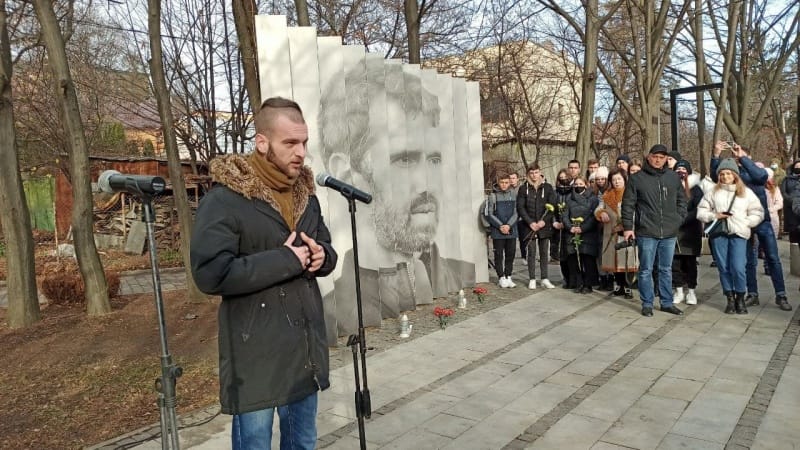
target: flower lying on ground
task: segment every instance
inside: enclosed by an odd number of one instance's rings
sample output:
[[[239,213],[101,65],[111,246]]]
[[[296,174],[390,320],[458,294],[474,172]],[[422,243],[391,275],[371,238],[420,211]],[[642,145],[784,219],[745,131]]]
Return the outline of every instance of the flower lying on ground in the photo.
[[[485,298],[484,296],[488,293],[487,289],[483,287],[477,287],[473,289],[473,293],[477,295],[478,301],[482,304]]]
[[[456,312],[450,308],[443,308],[438,306],[435,307],[433,312],[435,316],[439,319],[439,324],[442,329],[446,328],[448,320]]]

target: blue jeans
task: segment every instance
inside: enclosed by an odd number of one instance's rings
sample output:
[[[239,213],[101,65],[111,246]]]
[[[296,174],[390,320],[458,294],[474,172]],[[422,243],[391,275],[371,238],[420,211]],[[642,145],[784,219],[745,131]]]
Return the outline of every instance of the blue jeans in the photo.
[[[744,293],[747,288],[745,260],[748,247],[748,241],[735,235],[716,237],[712,249],[719,273],[721,285],[724,293],[731,292]]]
[[[751,239],[747,252],[746,278],[747,288],[747,292],[751,294],[758,294],[758,288],[756,275],[758,250],[757,246],[752,244],[756,238],[764,249],[765,263],[768,268],[776,296],[779,295],[785,295],[785,284],[782,271],[782,266],[779,257],[777,242],[771,222],[765,220],[751,230],[755,239]]]
[[[318,400],[318,392],[303,399],[291,404],[277,407],[281,437],[280,444],[280,450],[313,450],[317,444],[316,419]],[[270,408],[233,416],[232,437],[232,450],[271,450],[273,420],[275,408]]]
[[[652,269],[657,262],[660,304],[661,308],[667,308],[673,305],[672,280],[672,264],[676,242],[676,238],[654,238],[637,236],[637,241],[639,254],[638,287],[643,307],[652,308],[655,294],[654,290]],[[656,254],[659,259],[656,261]]]

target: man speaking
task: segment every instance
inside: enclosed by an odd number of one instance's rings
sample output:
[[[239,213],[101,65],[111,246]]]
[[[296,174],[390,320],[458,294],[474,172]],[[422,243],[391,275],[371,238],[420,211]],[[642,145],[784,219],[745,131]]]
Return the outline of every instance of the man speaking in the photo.
[[[308,132],[300,107],[295,102],[280,98],[269,98],[255,116],[256,150],[248,156],[234,154],[214,159],[210,166],[211,175],[217,184],[202,200],[197,211],[191,246],[191,266],[198,287],[205,293],[222,296],[219,312],[219,370],[222,413],[233,414],[232,445],[234,449],[270,448],[274,412],[276,408],[280,419],[281,448],[314,449],[316,442],[317,392],[329,387],[329,361],[321,294],[315,279],[333,272],[337,258],[316,197],[311,170],[304,165]]]

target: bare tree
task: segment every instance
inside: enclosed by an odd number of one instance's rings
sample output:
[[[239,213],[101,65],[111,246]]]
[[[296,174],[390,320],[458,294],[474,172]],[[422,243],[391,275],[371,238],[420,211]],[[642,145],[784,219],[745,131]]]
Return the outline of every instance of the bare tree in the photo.
[[[566,20],[578,35],[584,47],[579,125],[576,140],[576,152],[575,157],[584,167],[592,151],[596,90],[597,92],[598,66],[599,58],[598,54],[600,30],[616,13],[622,2],[612,2],[605,13],[601,16],[599,10],[599,0],[588,0],[582,3],[584,21],[582,25],[575,17],[580,17],[575,9],[569,10],[562,8],[562,3],[551,0],[537,0],[542,4],[557,13],[562,19]]]
[[[309,13],[308,4],[306,0],[294,0],[295,7],[297,14],[297,22],[299,26],[310,26],[311,24],[309,17]]]
[[[174,129],[170,93],[167,86],[162,59],[161,40],[161,0],[148,0],[148,26],[151,58],[150,63],[151,75],[161,120],[170,177],[181,231],[181,251],[187,282],[187,292],[190,299],[194,301],[200,301],[207,298],[197,287],[191,274],[190,258],[190,248],[192,221],[192,214],[188,201]]]
[[[73,205],[72,222],[77,259],[85,287],[87,306],[87,311],[90,316],[105,314],[111,311],[107,283],[101,262],[94,242],[92,218],[92,197],[90,180],[88,150],[82,122],[77,93],[72,79],[65,49],[65,42],[51,2],[47,0],[32,0],[41,28],[42,38],[47,49],[48,61],[57,84],[52,91],[58,100],[69,141],[70,152],[69,157],[72,177]]]
[[[232,9],[239,46],[239,52],[242,59],[244,82],[250,102],[250,107],[251,111],[256,111],[260,108],[261,102],[260,87],[258,71],[254,17],[256,13],[256,7],[255,0],[242,0],[232,2],[233,7]]]
[[[0,0],[0,218],[7,248],[6,253],[8,271],[7,278],[9,303],[7,321],[10,328],[25,327],[41,319],[35,275],[34,248],[29,212],[23,189],[20,171],[15,130],[11,80],[12,76],[11,48],[7,24],[6,0]]]
[[[727,100],[720,94],[712,93],[712,97],[719,106],[724,124],[736,141],[746,145],[754,144],[769,113],[780,114],[774,107],[776,97],[789,74],[787,68],[789,59],[800,47],[800,6],[795,2],[789,2],[776,13],[771,13],[771,4],[765,0],[745,0],[724,5],[708,1],[709,22],[726,65],[730,64],[730,75],[720,73],[713,64],[717,58],[705,66],[706,73],[721,76],[724,81]],[[787,147],[784,140],[783,149],[785,156]],[[729,39],[732,34],[736,39]]]

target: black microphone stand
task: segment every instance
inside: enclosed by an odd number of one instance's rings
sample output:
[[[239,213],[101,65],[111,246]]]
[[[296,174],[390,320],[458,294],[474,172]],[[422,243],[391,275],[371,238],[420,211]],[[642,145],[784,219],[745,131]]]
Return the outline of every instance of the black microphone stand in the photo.
[[[358,334],[349,335],[347,344],[352,349],[354,369],[355,387],[355,408],[358,424],[360,446],[362,450],[366,449],[365,427],[364,418],[371,418],[371,402],[367,379],[366,354],[366,348],[360,281],[360,268],[358,258],[356,223],[355,215],[356,211],[355,198],[342,191],[343,196],[347,199],[349,207],[353,245],[354,266],[358,324]],[[359,372],[359,353],[361,360],[361,378]],[[363,390],[360,382],[363,376]],[[358,345],[358,353],[356,347]]]
[[[161,366],[161,377],[155,380],[155,388],[158,393],[158,403],[160,410],[160,418],[162,449],[166,450],[171,448],[175,450],[179,449],[178,425],[176,413],[176,379],[182,375],[182,368],[174,364],[171,356],[168,351],[165,326],[165,321],[160,278],[157,260],[157,251],[154,233],[154,212],[152,204],[152,196],[140,192],[140,198],[143,204],[143,215],[146,226],[155,299],[158,315],[160,339],[162,353],[160,358]]]

